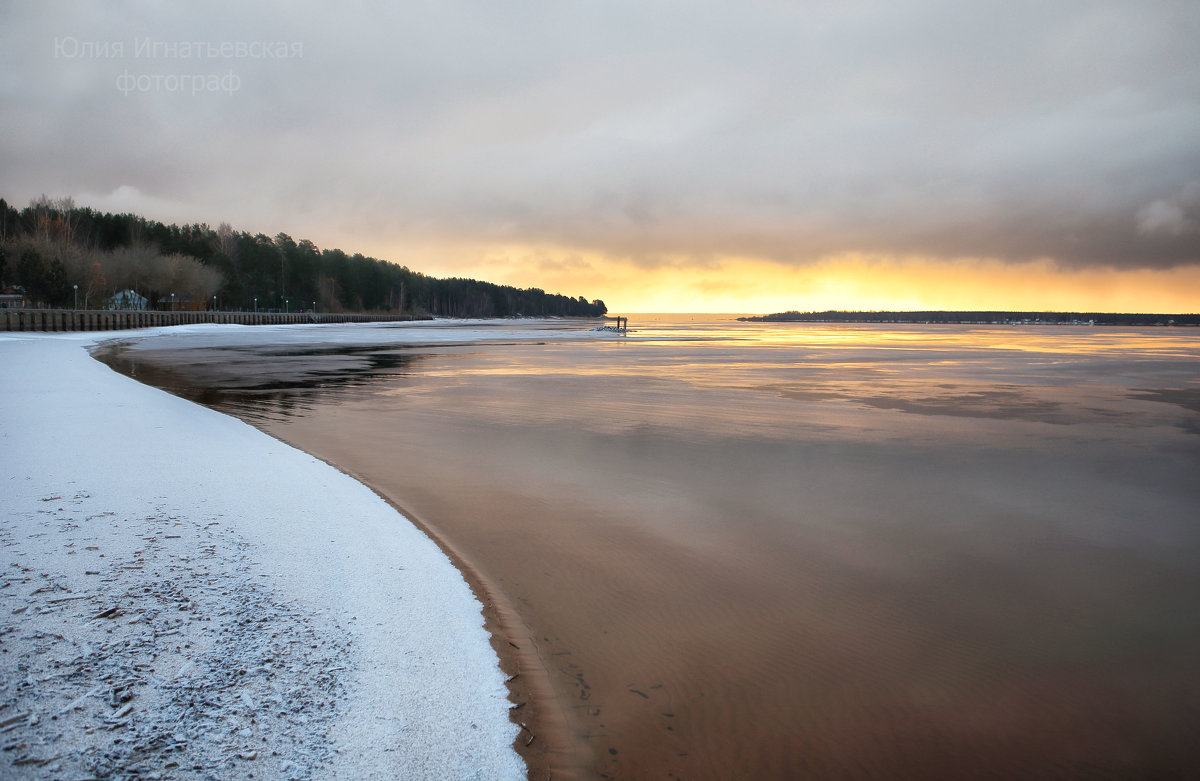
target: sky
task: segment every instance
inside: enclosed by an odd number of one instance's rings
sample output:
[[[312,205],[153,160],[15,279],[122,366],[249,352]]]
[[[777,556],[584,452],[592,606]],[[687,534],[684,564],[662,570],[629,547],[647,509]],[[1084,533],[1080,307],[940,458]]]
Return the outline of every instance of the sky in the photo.
[[[107,211],[130,211],[163,221],[220,223],[384,258],[436,276],[465,276],[605,300],[611,311],[741,312],[834,309],[974,309],[1200,311],[1200,5],[1194,0],[1008,0],[678,1],[407,0],[401,3],[211,2],[0,0],[0,195],[19,206],[43,193]]]

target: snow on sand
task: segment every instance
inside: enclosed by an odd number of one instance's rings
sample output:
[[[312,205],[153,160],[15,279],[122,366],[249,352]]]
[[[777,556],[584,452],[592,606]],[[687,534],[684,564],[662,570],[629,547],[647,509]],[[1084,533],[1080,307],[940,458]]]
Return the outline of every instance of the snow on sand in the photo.
[[[84,348],[94,335],[0,335],[0,777],[286,778],[524,778],[524,764],[511,747],[518,728],[509,722],[507,692],[476,601],[462,577],[436,545],[367,488],[331,467],[242,423],[120,376],[89,357]]]

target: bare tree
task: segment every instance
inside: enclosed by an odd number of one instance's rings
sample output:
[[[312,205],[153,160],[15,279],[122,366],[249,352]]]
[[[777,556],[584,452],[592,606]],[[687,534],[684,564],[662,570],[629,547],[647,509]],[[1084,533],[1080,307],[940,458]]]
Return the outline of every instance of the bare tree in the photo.
[[[67,196],[58,199],[53,202],[58,214],[61,238],[64,242],[73,243],[75,239],[75,233],[82,216],[77,208],[72,197]]]
[[[30,207],[34,220],[34,239],[45,243],[54,242],[68,244],[73,242],[75,231],[82,217],[71,196],[53,199],[44,194],[30,201]]]
[[[105,253],[94,252],[75,245],[58,243],[48,249],[49,256],[56,257],[62,261],[67,283],[76,286],[83,306],[87,309],[93,297],[110,295],[113,291],[108,289],[105,275],[104,262],[107,258]]]
[[[232,260],[236,264],[239,252],[236,234],[228,222],[221,222],[216,230],[217,242],[217,250]]]
[[[119,248],[108,254],[104,262],[107,278],[115,292],[126,289],[131,289],[140,294],[145,294],[151,291],[152,285],[153,270],[159,255],[157,251],[148,245],[136,245],[129,247]]]
[[[39,242],[49,242],[51,238],[53,211],[53,203],[47,195],[43,194],[37,198],[31,200],[29,206],[34,222],[34,239]]]
[[[157,290],[175,293],[177,302],[187,301],[194,305],[201,305],[220,290],[223,278],[220,272],[204,265],[196,259],[178,254],[157,257],[152,273],[151,287]]]

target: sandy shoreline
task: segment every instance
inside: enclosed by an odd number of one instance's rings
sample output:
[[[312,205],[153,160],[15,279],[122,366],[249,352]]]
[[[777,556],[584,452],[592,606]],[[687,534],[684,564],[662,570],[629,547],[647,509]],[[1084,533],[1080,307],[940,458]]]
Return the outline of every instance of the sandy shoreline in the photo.
[[[489,632],[493,649],[505,674],[510,702],[510,720],[520,728],[513,746],[526,763],[528,778],[532,781],[557,778],[565,781],[589,775],[587,769],[592,759],[580,741],[571,739],[566,715],[562,713],[560,698],[556,696],[546,668],[537,651],[536,638],[504,593],[484,577],[479,568],[440,533],[437,528],[411,509],[396,501],[363,477],[338,465],[314,448],[306,451],[362,482],[433,539],[463,575],[475,596],[483,606],[484,627]]]
[[[476,565],[429,521],[399,496],[347,465],[347,460],[318,442],[290,440],[285,433],[269,430],[252,417],[242,418],[270,436],[322,460],[332,468],[359,481],[430,537],[460,572],[483,608],[484,624],[504,675],[511,703],[510,720],[518,729],[513,747],[525,761],[530,779],[592,777],[594,758],[586,745],[570,732],[562,698],[555,693],[545,661],[539,654],[537,638],[498,583],[491,583]],[[462,326],[470,327],[471,339],[496,339],[494,335],[472,323],[451,321],[421,328],[417,341],[431,340],[435,343],[460,340]],[[271,340],[299,339],[307,350],[312,338],[298,329],[278,329]],[[372,332],[356,329],[354,340],[396,339],[395,329]],[[138,377],[152,386],[161,387],[152,364],[139,364]],[[222,345],[232,339],[254,339],[260,332],[240,334],[220,333]],[[103,354],[119,348],[109,343],[96,353],[104,363],[110,360]],[[154,340],[156,344],[171,338],[169,333]],[[499,338],[510,339],[506,331]],[[232,371],[250,368],[240,366]]]
[[[524,778],[526,769],[512,748],[518,727],[510,723],[507,690],[470,588],[437,546],[363,485],[244,424],[119,376],[86,355],[83,337],[0,338],[7,374],[0,382],[0,433],[7,486],[0,521],[0,639],[0,739],[6,751],[0,761],[12,777],[159,777]]]

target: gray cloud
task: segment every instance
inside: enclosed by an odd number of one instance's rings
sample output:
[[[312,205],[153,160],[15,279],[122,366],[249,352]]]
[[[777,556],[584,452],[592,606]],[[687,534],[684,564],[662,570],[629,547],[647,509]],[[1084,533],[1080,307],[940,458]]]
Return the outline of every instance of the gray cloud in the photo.
[[[1009,259],[1051,258],[1066,266],[1164,267],[1200,263],[1200,8],[1195,2],[897,2],[846,2],[822,11],[791,3],[656,2],[347,4],[334,11],[319,3],[190,4],[186,10],[130,1],[96,9],[84,3],[7,4],[0,15],[0,167],[3,193],[14,200],[45,192],[60,194],[140,193],[166,219],[228,219],[241,226],[318,237],[346,225],[368,231],[374,244],[435,237],[558,243],[654,262],[664,256],[756,255],[799,264],[839,252]],[[135,39],[167,41],[279,41],[303,43],[300,59],[133,59]],[[116,80],[123,74],[236,73],[242,86],[234,95],[158,91],[121,95]],[[124,58],[55,57],[55,39],[69,36],[80,41],[123,41]]]

